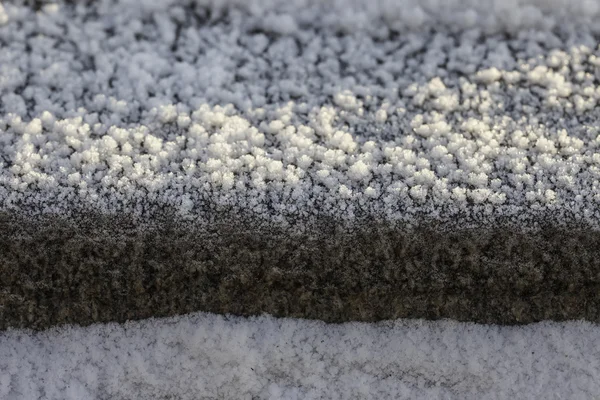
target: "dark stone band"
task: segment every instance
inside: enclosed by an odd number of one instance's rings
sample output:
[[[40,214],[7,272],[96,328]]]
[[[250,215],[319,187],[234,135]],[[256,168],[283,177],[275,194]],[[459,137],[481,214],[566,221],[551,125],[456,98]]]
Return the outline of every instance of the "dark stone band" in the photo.
[[[195,229],[175,223],[155,224],[149,227],[127,222],[125,218],[90,216],[85,218],[27,217],[3,214],[0,223],[0,329],[14,327],[39,329],[66,323],[82,324],[168,316],[197,311],[251,315],[266,313],[281,317],[320,319],[328,322],[373,321],[405,317],[437,319],[444,318],[485,323],[515,324],[546,320],[583,319],[600,322],[600,233],[582,230],[544,228],[532,233],[504,228],[455,229],[450,231],[424,226],[404,230],[380,224],[364,224],[349,231],[332,221],[321,221],[302,233],[249,222],[235,223],[225,218],[209,227]]]

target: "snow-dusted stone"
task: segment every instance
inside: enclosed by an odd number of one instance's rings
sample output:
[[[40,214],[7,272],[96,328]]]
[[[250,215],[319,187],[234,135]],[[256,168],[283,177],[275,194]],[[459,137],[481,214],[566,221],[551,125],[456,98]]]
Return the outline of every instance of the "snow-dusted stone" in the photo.
[[[101,0],[88,3],[72,1],[43,5],[22,1],[4,2],[0,10],[0,210],[5,236],[3,281],[15,286],[0,292],[4,324],[43,326],[57,322],[135,318],[148,315],[141,303],[104,314],[88,303],[97,289],[48,295],[81,301],[80,308],[51,313],[44,308],[7,310],[7,303],[35,306],[21,296],[49,284],[28,269],[38,259],[20,254],[38,250],[49,254],[38,266],[53,265],[69,283],[73,264],[91,260],[116,263],[115,277],[134,266],[128,288],[117,285],[111,301],[118,305],[123,293],[158,293],[178,287],[170,277],[157,278],[163,265],[179,271],[230,262],[240,270],[216,277],[240,290],[277,265],[266,260],[267,243],[238,244],[240,255],[255,261],[243,266],[230,260],[233,241],[221,252],[198,253],[188,247],[196,241],[213,250],[222,234],[278,232],[282,251],[300,267],[328,270],[327,264],[344,277],[356,260],[365,275],[341,282],[337,293],[323,292],[326,281],[303,282],[310,303],[321,296],[333,305],[354,288],[394,281],[394,290],[412,290],[416,298],[439,285],[451,293],[458,281],[468,286],[488,282],[488,264],[523,272],[497,286],[507,304],[496,322],[523,322],[549,316],[598,318],[596,310],[565,306],[560,316],[542,305],[524,314],[517,304],[519,290],[541,297],[529,284],[542,276],[556,284],[546,286],[548,298],[595,285],[598,277],[596,236],[600,229],[600,122],[598,77],[600,8],[588,0],[534,0],[396,1],[336,0],[164,1]],[[491,314],[444,310],[429,296],[423,309],[398,304],[387,315],[380,310],[362,311],[357,307],[329,315],[318,310],[304,313],[330,320],[352,318],[369,320],[395,316],[449,316],[491,321]],[[156,256],[152,263],[111,256],[112,240],[145,250],[158,234],[175,236],[162,241],[194,258],[179,262]],[[206,299],[183,297],[174,309],[163,310],[165,315],[186,307],[245,313],[268,311],[284,315],[296,306],[258,302],[246,309],[223,302],[209,307]],[[287,244],[329,235],[345,242],[331,254],[357,251],[344,263]],[[438,242],[450,245],[448,231],[465,247],[463,260],[430,252],[429,229]],[[589,250],[562,249],[562,260],[548,244],[564,243],[563,235],[584,236]],[[359,236],[355,229],[389,229],[397,243],[387,244],[381,235]],[[417,229],[422,248],[408,255],[401,244]],[[370,279],[383,258],[399,271]],[[470,230],[487,232],[474,249]],[[487,254],[496,237],[506,238],[502,248]],[[431,274],[422,286],[413,271]],[[71,243],[71,229],[87,238]],[[515,248],[515,237],[534,248]],[[56,242],[38,235],[48,221],[53,221],[44,232]],[[199,272],[186,281],[211,279]],[[87,242],[92,231],[106,239]],[[561,270],[570,271],[573,281],[566,282]],[[529,231],[531,241],[520,238]]]

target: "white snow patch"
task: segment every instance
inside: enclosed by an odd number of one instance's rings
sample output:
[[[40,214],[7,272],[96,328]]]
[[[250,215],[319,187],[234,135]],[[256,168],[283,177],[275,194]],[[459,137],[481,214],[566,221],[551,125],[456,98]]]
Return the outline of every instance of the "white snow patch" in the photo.
[[[333,325],[315,321],[263,317],[245,318],[199,313],[180,317],[114,324],[95,325],[83,328],[67,326],[37,333],[17,330],[0,333],[0,397],[7,400],[44,398],[66,400],[96,399],[225,398],[347,399],[354,398],[393,399],[402,398],[421,399],[444,398],[460,399],[533,398],[593,398],[600,390],[600,370],[598,366],[600,331],[599,325],[583,322],[541,323],[518,327],[504,327],[445,321],[399,320],[374,324],[352,323]]]
[[[393,220],[411,220],[413,216],[431,213],[443,219],[484,207],[497,215],[513,217],[540,212],[581,217],[600,226],[599,126],[596,109],[600,94],[596,79],[600,50],[594,40],[599,7],[586,0],[525,0],[514,3],[503,0],[415,1],[356,0],[355,8],[340,0],[325,3],[309,0],[274,2],[264,0],[201,2],[195,11],[183,0],[167,1],[98,0],[83,7],[68,2],[45,5],[39,10],[19,2],[2,3],[0,13],[0,131],[0,210],[23,209],[62,213],[73,207],[93,205],[100,212],[126,211],[141,214],[150,207],[131,206],[145,201],[178,208],[190,218],[203,219],[201,207],[181,206],[184,193],[194,205],[209,200],[253,211],[268,219],[281,217],[260,210],[268,209],[305,215],[317,212],[348,220],[362,210]],[[215,19],[201,28],[185,18],[185,12],[205,12]],[[229,25],[218,22],[225,11],[231,18]],[[193,25],[176,33],[183,20]],[[554,34],[559,20],[564,34]],[[400,32],[402,46],[392,32]],[[553,212],[563,207],[568,213]]]

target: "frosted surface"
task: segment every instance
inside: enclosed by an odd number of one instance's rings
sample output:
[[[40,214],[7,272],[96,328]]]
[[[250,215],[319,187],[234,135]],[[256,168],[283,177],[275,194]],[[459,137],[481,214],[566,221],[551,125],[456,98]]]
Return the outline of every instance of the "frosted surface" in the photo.
[[[327,215],[350,220],[366,213],[392,220],[410,220],[421,214],[445,220],[463,214],[481,222],[498,216],[525,220],[535,214],[551,213],[558,220],[581,219],[596,225],[600,195],[599,110],[598,3],[591,1],[353,1],[289,1],[209,2],[100,0],[89,5],[51,4],[37,10],[9,2],[0,11],[0,208],[63,213],[78,207],[108,212],[126,211],[142,216],[151,206],[172,207],[184,217],[202,219],[211,204],[220,204],[274,220],[288,216]]]
[[[35,334],[25,331],[0,332],[0,396],[4,399],[154,399],[165,398],[188,399],[210,398],[261,399],[510,399],[559,398],[592,399],[600,391],[599,358],[600,331],[597,325],[579,322],[534,324],[522,327],[497,327],[445,321],[431,322],[408,320],[376,324],[351,323],[340,325],[328,325],[320,322],[263,317],[248,319],[202,314],[125,324],[98,325],[85,328],[66,327]]]

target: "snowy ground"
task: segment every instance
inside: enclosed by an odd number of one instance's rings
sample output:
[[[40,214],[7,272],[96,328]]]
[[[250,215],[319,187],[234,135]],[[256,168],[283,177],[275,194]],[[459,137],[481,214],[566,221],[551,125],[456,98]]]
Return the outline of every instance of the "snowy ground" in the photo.
[[[154,206],[173,207],[190,219],[206,220],[206,203],[220,204],[273,220],[321,214],[348,220],[365,213],[391,220],[411,221],[423,214],[452,222],[459,214],[483,222],[499,217],[519,223],[536,214],[550,215],[558,222],[579,219],[597,227],[600,183],[599,98],[598,2],[585,0],[385,1],[208,1],[100,0],[86,6],[81,2],[45,5],[38,10],[9,1],[0,10],[0,129],[4,132],[0,141],[0,209],[66,213],[78,208],[143,215]]]
[[[485,326],[447,321],[430,322],[409,320],[377,324],[352,323],[340,325],[328,325],[321,322],[264,317],[248,319],[201,314],[182,317],[125,324],[98,325],[85,328],[67,327],[39,333],[12,331],[0,334],[0,398],[5,399],[198,399],[202,398],[239,399],[263,398],[278,399],[348,399],[352,398],[397,399],[591,399],[600,392],[600,330],[598,326],[583,322],[543,323],[520,327]]]

